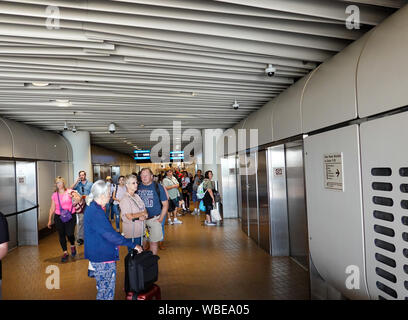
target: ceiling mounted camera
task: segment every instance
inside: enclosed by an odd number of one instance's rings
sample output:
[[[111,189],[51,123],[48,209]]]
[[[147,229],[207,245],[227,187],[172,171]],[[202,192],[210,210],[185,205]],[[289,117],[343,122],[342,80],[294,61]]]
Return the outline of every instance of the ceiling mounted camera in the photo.
[[[116,131],[116,127],[114,123],[111,123],[108,128],[109,132],[112,134],[114,134]]]
[[[64,131],[67,131],[68,129],[68,125],[66,121],[64,123]]]
[[[274,65],[270,64],[269,64],[265,70],[265,72],[269,77],[273,77],[274,76],[276,72],[276,68],[272,66]]]
[[[72,129],[72,132],[75,133],[77,132],[77,130],[75,126],[75,124]]]
[[[232,106],[234,110],[237,110],[239,107],[239,105],[236,100],[235,101]]]

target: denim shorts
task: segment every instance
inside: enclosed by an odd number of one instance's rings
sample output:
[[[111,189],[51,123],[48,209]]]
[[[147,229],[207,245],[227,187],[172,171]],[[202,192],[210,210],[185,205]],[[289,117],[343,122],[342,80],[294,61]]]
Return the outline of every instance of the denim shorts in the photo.
[[[197,198],[197,191],[194,191],[193,189],[192,196],[192,201],[195,202],[199,201]]]

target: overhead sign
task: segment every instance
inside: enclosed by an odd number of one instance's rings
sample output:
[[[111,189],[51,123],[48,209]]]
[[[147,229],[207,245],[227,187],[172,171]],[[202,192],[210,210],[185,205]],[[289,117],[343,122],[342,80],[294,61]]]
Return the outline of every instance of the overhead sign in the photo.
[[[171,151],[170,154],[170,160],[184,160],[184,151]]]
[[[324,154],[324,187],[327,189],[337,190],[344,191],[343,170],[343,153],[334,153],[330,154]]]
[[[151,159],[150,150],[134,150],[135,156],[134,155],[134,160],[149,160]]]

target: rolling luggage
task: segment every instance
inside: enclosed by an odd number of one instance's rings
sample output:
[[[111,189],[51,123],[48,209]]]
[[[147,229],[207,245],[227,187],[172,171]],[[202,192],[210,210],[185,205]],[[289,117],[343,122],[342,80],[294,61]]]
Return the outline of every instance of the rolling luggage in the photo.
[[[150,251],[144,251],[140,253],[134,250],[126,256],[125,261],[125,291],[128,297],[131,292],[136,298],[139,293],[148,291],[152,288],[154,284],[158,279],[158,263],[159,257],[155,255]],[[144,223],[142,229],[144,231]]]
[[[127,294],[126,299],[129,300],[161,300],[161,291],[159,286],[155,284],[154,284],[149,291],[142,292],[138,294],[135,294],[131,292]]]

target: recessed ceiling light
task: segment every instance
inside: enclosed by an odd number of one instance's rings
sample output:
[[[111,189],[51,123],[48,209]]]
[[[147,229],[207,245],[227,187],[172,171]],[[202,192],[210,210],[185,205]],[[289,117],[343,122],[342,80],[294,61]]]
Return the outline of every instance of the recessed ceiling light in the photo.
[[[49,84],[48,82],[44,82],[38,81],[40,82],[32,82],[33,85],[39,87],[44,87],[49,85]]]
[[[56,102],[61,103],[69,103],[69,99],[56,99]]]
[[[140,127],[144,128],[146,126],[143,124],[141,124]]]

